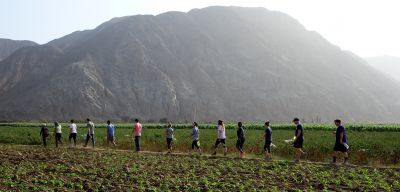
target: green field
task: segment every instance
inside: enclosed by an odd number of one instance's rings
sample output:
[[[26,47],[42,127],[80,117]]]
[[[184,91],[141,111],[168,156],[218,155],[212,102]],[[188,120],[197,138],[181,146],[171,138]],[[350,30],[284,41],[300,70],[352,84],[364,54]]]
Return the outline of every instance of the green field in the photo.
[[[283,141],[293,137],[294,125],[280,124],[273,125],[273,142],[276,146],[273,150],[273,162],[264,162],[263,157],[263,127],[259,124],[246,124],[246,139],[245,146],[246,158],[240,159],[235,148],[236,136],[236,127],[232,124],[227,125],[227,134],[228,156],[224,157],[220,148],[218,156],[210,156],[216,137],[215,125],[206,124],[200,125],[200,141],[203,154],[194,153],[188,154],[191,150],[190,125],[184,124],[173,125],[175,129],[174,154],[166,155],[165,129],[163,124],[144,124],[142,134],[142,148],[145,152],[137,153],[133,152],[134,147],[130,124],[117,124],[115,133],[117,148],[107,146],[105,124],[97,124],[95,131],[96,149],[82,147],[86,131],[84,124],[78,124],[78,146],[74,148],[70,147],[67,140],[68,132],[67,124],[63,124],[63,145],[56,149],[52,132],[46,148],[41,145],[40,128],[38,123],[1,123],[0,128],[0,184],[0,191],[324,191],[400,191],[400,139],[400,129],[395,125],[347,125],[350,150],[350,166],[336,166],[328,164],[335,140],[333,125],[321,124],[305,124],[305,138],[304,149],[306,153],[301,163],[295,164],[291,163],[293,158],[292,146]],[[48,130],[53,131],[52,124]]]
[[[399,130],[395,125],[363,125],[364,129],[355,129],[356,125],[348,125],[348,134],[350,149],[350,161],[352,164],[367,165],[398,165],[400,161],[400,132],[388,130]],[[333,133],[334,127],[330,125],[305,124],[305,139],[304,150],[307,154],[304,156],[304,160],[312,161],[325,162],[330,161],[330,157],[335,139]],[[0,124],[0,143],[11,144],[34,145],[41,145],[41,140],[39,133],[40,129],[38,124],[31,124],[15,123],[13,124]],[[273,130],[273,142],[277,147],[272,149],[275,159],[292,160],[293,153],[291,145],[284,142],[285,139],[292,138],[294,126],[279,124],[272,126]],[[166,151],[165,132],[162,124],[143,124],[142,146],[143,150],[159,152]],[[248,124],[246,127],[246,134],[245,151],[248,157],[262,157],[263,153],[263,132],[261,124]],[[184,152],[189,152],[191,147],[190,126],[185,124],[174,125],[175,131],[175,138],[174,147],[175,151]],[[117,149],[133,150],[133,140],[131,134],[131,125],[125,124],[118,124],[116,130],[116,137]],[[216,138],[215,125],[200,125],[200,141],[202,149],[206,154],[210,153]],[[227,141],[229,156],[237,156],[235,147],[236,137],[236,131],[234,125],[227,125]],[[97,147],[106,147],[106,135],[105,124],[97,125],[95,136]],[[84,125],[79,125],[78,132],[78,141],[80,147],[85,136]],[[63,147],[68,147],[68,129],[66,124],[63,125]],[[54,137],[50,135],[49,148],[54,148]],[[51,125],[49,131],[53,131]],[[374,129],[382,129],[377,131]]]
[[[293,164],[287,161],[266,162],[255,159],[245,159],[188,155],[172,155],[141,153],[137,154],[130,151],[75,149],[63,148],[59,149],[49,148],[45,149],[37,146],[22,146],[0,145],[1,149],[0,154],[0,191],[149,191],[321,191],[325,190],[334,191],[400,191],[400,170],[393,168],[376,168],[356,166],[335,166],[313,163],[307,163]]]

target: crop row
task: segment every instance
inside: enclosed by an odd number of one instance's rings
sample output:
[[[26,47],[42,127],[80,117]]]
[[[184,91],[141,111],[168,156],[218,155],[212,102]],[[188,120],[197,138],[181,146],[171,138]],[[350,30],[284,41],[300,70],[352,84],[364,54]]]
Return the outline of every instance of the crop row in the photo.
[[[0,165],[0,191],[80,191],[84,190],[91,191],[281,191],[285,190],[300,191],[400,191],[400,181],[399,169],[389,169],[367,168],[354,166],[350,167],[337,167],[326,165],[308,163],[298,164],[292,164],[286,161],[276,161],[272,163],[247,159],[226,158],[194,156],[148,154],[137,154],[127,151],[110,151],[71,149],[52,150],[35,147],[19,147],[1,146],[3,150],[0,153],[1,160]]]

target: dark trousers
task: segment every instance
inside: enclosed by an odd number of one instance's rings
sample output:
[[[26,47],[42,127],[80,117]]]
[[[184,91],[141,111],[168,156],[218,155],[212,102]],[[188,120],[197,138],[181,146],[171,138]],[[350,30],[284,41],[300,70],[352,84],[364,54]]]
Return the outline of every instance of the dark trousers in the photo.
[[[69,143],[71,143],[71,139],[73,139],[74,143],[74,146],[76,146],[76,141],[77,133],[70,133],[69,138]]]
[[[61,137],[61,133],[56,133],[55,138],[56,147],[58,147],[59,143],[62,144]]]
[[[243,152],[243,147],[245,140],[246,139],[240,139],[239,140],[238,139],[236,143],[236,147],[242,154]]]
[[[271,153],[271,145],[272,141],[270,141],[266,140],[264,146],[264,151],[270,153]]]
[[[217,139],[214,147],[216,149],[219,145],[219,144],[223,143],[222,144],[225,149],[227,147],[225,141],[225,139]]]
[[[173,138],[167,138],[167,148],[170,149],[171,149],[172,145]]]
[[[140,140],[141,136],[135,136],[135,141],[134,139],[136,150],[138,153],[141,149],[140,148]]]
[[[92,142],[92,147],[94,148],[95,141],[94,140],[94,134],[87,134],[86,141],[85,140],[85,145],[86,147],[90,138]]]
[[[46,143],[47,137],[42,136],[43,145],[46,146],[47,146],[47,141]]]
[[[192,144],[192,148],[193,150],[196,146],[197,149],[199,149],[199,145],[198,144],[199,140],[193,140]]]

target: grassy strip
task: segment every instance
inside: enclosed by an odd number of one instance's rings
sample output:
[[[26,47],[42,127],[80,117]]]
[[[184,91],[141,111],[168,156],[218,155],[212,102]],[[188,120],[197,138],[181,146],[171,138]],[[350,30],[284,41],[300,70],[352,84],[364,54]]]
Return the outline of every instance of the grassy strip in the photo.
[[[400,124],[345,124],[346,128],[351,131],[359,131],[382,132],[400,132]],[[304,124],[306,130],[333,130],[335,129],[334,125],[330,124],[308,124]],[[0,127],[39,127],[42,123],[0,123]],[[272,128],[275,130],[292,130],[294,126],[293,124],[272,124]],[[265,129],[262,123],[247,123],[245,125],[246,129],[261,130]],[[147,124],[143,124],[144,127],[150,129],[161,129],[165,128],[165,124],[157,123],[151,123]],[[174,124],[174,129],[191,129],[191,124]],[[201,129],[215,129],[217,125],[213,124],[200,124],[199,127]],[[132,128],[133,124],[125,123],[118,123],[114,125],[119,128]],[[236,129],[238,125],[234,124],[226,124],[226,129]],[[103,123],[96,123],[96,128],[105,128],[107,124]],[[87,124],[82,123],[78,123],[78,127],[83,127]],[[69,123],[62,123],[63,127],[67,127]],[[47,124],[51,127],[53,126],[52,122]]]

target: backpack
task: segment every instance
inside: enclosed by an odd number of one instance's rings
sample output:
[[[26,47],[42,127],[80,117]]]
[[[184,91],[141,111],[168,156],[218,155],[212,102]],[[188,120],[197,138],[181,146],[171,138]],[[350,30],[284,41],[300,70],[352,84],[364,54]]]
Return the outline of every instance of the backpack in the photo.
[[[48,137],[49,135],[49,131],[47,127],[44,127],[43,129],[43,133],[42,133],[44,137]]]

